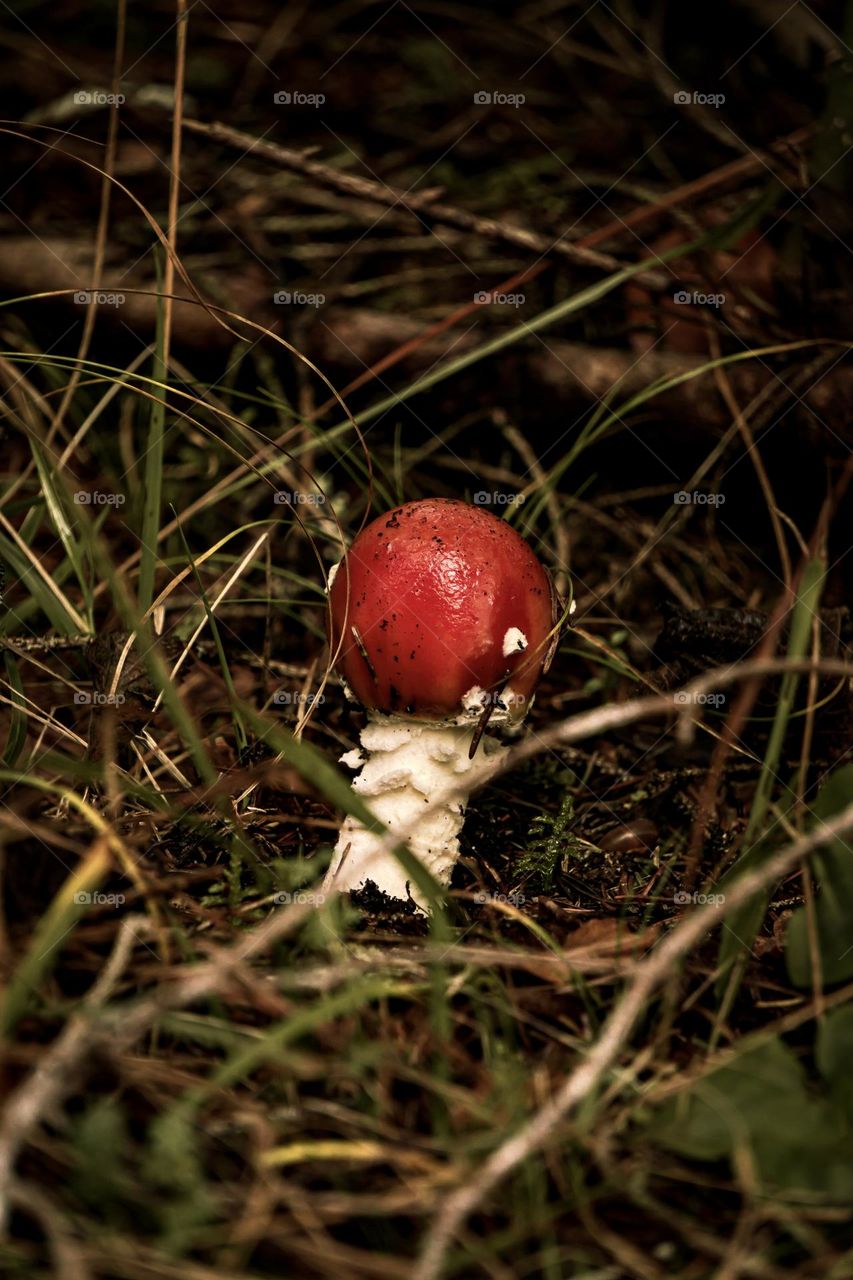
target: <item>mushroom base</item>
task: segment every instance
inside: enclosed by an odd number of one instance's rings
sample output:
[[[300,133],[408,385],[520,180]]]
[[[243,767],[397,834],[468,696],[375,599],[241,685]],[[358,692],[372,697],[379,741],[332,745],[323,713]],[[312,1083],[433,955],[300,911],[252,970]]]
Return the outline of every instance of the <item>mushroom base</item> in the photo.
[[[509,749],[484,734],[473,761],[468,754],[475,730],[474,725],[434,724],[372,714],[361,735],[362,749],[347,753],[340,761],[352,767],[362,766],[352,785],[391,832],[406,838],[409,849],[440,884],[447,885],[459,852],[459,837],[468,796],[481,777],[495,765]],[[344,822],[324,885],[325,890],[347,891],[364,887],[368,881],[391,897],[416,903],[421,910],[428,910],[427,901],[392,853],[383,850],[381,838],[367,831],[358,821],[348,817]]]

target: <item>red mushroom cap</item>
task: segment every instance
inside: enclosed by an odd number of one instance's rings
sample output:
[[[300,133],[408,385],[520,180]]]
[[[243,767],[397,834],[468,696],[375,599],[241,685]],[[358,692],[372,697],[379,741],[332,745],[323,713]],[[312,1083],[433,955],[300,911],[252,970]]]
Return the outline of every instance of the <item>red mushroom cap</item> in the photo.
[[[330,590],[329,633],[337,668],[357,698],[366,708],[431,720],[447,719],[463,712],[463,697],[475,687],[496,696],[509,683],[514,714],[523,714],[546,663],[554,622],[554,598],[549,576],[523,538],[505,522],[481,508],[455,500],[427,499],[398,506],[376,519],[361,532],[342,561]]]

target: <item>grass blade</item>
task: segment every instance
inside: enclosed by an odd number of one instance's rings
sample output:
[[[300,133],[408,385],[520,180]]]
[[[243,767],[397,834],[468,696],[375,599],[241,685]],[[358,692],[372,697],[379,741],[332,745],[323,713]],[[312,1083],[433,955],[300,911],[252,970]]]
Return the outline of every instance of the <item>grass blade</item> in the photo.
[[[27,737],[27,715],[20,709],[24,703],[24,691],[17,663],[12,653],[7,650],[4,654],[4,663],[9,682],[13,690],[13,702],[16,704],[11,716],[8,736],[2,759],[7,768],[14,768]]]
[[[41,483],[41,489],[49,516],[67,554],[86,604],[86,630],[92,631],[92,602],[83,549],[75,534],[65,510],[63,495],[54,481],[54,477],[40,446],[31,435],[30,444]]]
[[[138,586],[138,600],[140,613],[144,613],[153,599],[156,570],[158,561],[157,544],[161,516],[165,414],[165,396],[161,395],[150,401],[149,424],[145,457],[143,509],[141,527],[141,553]],[[165,362],[165,308],[162,295],[158,298],[155,352],[152,359],[152,380],[164,387],[167,380],[167,368]],[[158,291],[161,284],[160,258],[157,254]]]
[[[765,823],[787,729],[801,678],[798,673],[788,672],[782,679],[779,697],[759,779],[753,799],[744,839],[744,852],[720,883],[722,892],[732,879],[766,860],[775,848],[773,840],[756,841]],[[739,985],[740,978],[767,907],[768,897],[764,894],[750,901],[733,913],[722,936],[719,960],[723,971],[721,986],[726,988],[726,1005],[730,1005]],[[816,558],[806,565],[793,609],[786,657],[801,659],[807,656],[811,626],[818,609],[825,578],[825,562]],[[787,808],[793,805],[795,796],[789,787],[782,802]]]

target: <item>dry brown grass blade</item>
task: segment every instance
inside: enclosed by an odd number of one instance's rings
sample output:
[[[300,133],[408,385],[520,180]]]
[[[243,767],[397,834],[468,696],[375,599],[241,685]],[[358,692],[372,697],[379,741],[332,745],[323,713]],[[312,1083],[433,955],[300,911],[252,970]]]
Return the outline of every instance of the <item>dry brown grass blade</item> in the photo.
[[[181,186],[181,151],[187,40],[189,17],[186,0],[176,0],[176,38],[174,96],[175,103],[172,124],[167,238],[168,246],[164,274],[163,297],[162,365],[168,369],[171,343],[175,265],[177,259],[177,244],[179,201]]]
[[[83,635],[88,634],[89,630],[87,623],[76,609],[60,587],[46,570],[38,557],[20,536],[17,530],[0,511],[0,524],[50,592],[65,611],[79,633]]]
[[[104,170],[96,230],[93,270],[93,293],[101,288],[109,229],[110,201],[119,134],[119,117],[120,107],[116,101],[109,112],[107,137],[104,152]],[[45,446],[50,446],[61,426],[82,376],[81,365],[90,350],[98,309],[97,297],[93,297],[87,311],[77,357],[79,364],[73,369],[45,441]],[[112,94],[118,96],[120,89],[125,46],[127,0],[119,0],[116,12],[116,33],[113,56],[112,81]]]

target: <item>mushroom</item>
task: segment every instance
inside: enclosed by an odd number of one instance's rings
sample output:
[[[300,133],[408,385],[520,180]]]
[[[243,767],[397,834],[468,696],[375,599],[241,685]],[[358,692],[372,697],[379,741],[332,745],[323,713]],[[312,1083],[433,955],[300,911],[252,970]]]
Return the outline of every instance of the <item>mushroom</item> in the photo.
[[[510,525],[480,507],[449,499],[427,499],[404,504],[375,519],[360,533],[330,578],[328,621],[332,652],[347,693],[368,710],[360,748],[345,754],[340,762],[361,770],[352,785],[391,832],[405,833],[410,850],[440,884],[447,885],[457,858],[467,795],[508,749],[484,732],[487,724],[518,730],[557,643],[559,602],[547,572],[525,540]],[[427,909],[426,900],[382,840],[349,816],[343,824],[324,887],[343,891],[363,888],[370,881],[387,895]]]

